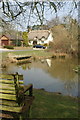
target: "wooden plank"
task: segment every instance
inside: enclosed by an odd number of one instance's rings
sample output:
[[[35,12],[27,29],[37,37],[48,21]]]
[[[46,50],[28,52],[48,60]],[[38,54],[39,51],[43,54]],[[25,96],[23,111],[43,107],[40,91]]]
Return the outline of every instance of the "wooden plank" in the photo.
[[[0,105],[10,106],[14,106],[15,107],[19,106],[18,103],[14,102],[16,101],[4,100],[0,100]]]
[[[9,80],[1,79],[0,82],[1,83],[13,84],[14,84],[14,80]],[[24,83],[23,80],[19,80],[19,83],[22,84]]]
[[[5,78],[9,79],[13,79],[13,76],[5,74],[1,73],[3,74],[0,74],[0,79],[7,79]]]
[[[0,105],[0,110],[12,112],[23,113],[28,110],[31,105],[33,101],[34,97],[31,97],[27,100],[26,98],[25,105],[21,106],[23,107],[19,106],[21,107],[17,106],[9,106],[11,105],[8,106],[4,105]]]
[[[15,94],[15,90],[6,90],[0,89],[0,93],[2,93],[9,94],[7,93],[11,94]]]
[[[3,105],[5,106],[0,105],[0,110],[2,111],[3,110],[4,111],[15,112],[19,113],[21,111],[22,107],[16,106],[18,107],[8,106]]]
[[[13,87],[0,87],[0,90],[8,90],[15,91],[15,88]]]
[[[23,75],[18,75],[18,80],[23,80]]]
[[[12,87],[10,84],[5,84],[3,85],[4,84],[0,85],[0,89],[9,90],[15,90],[14,84]]]
[[[2,83],[1,82],[0,87],[4,88],[5,87],[15,87],[15,85],[14,84],[10,84]]]
[[[12,107],[10,106],[15,107],[19,107],[17,103],[14,101],[1,100],[0,101],[0,105],[2,105],[2,107],[5,106],[9,106]],[[24,112],[24,107],[26,111],[28,108],[32,103],[34,99],[34,97],[28,97],[30,96],[26,97],[25,102],[24,100],[25,105],[23,105],[22,109]]]
[[[14,90],[15,92],[15,88],[14,87],[4,86],[0,86],[0,89],[7,90]]]
[[[11,119],[12,120],[13,119],[14,120],[13,116],[9,114],[5,113],[0,113],[0,117],[1,119],[0,120],[4,118],[6,119],[6,118],[10,120]]]
[[[12,80],[6,80],[2,79],[1,78],[0,83],[3,83],[14,84],[14,81]]]
[[[0,99],[4,99],[11,100],[16,100],[16,95],[6,94],[0,94]]]
[[[23,75],[21,75],[17,73],[13,74],[9,74],[13,76],[13,79],[15,75],[15,77],[18,76],[18,80],[23,80]]]
[[[22,84],[25,82],[23,80],[19,80],[19,83]]]

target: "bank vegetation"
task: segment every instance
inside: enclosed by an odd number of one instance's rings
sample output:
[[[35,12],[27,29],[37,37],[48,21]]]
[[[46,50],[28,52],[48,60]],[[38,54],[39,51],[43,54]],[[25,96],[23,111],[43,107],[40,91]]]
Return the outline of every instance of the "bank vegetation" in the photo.
[[[52,27],[51,30],[53,35],[54,41],[50,43],[50,50],[55,52],[58,53],[65,53],[70,54],[75,57],[79,57],[78,56],[80,53],[78,48],[79,36],[79,28],[80,28],[77,21],[75,19],[71,19],[70,22],[70,23],[63,24],[59,24]]]

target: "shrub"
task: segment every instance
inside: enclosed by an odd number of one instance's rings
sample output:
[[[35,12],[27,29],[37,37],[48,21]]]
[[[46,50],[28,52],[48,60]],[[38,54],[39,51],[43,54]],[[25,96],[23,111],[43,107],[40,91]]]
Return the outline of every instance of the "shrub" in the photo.
[[[11,49],[15,49],[13,48],[15,47],[11,46],[7,45],[9,46],[4,46],[4,48]]]
[[[49,45],[46,43],[44,43],[43,46],[47,47]]]
[[[17,39],[13,41],[12,40],[12,45],[17,46],[21,46],[21,41]]]

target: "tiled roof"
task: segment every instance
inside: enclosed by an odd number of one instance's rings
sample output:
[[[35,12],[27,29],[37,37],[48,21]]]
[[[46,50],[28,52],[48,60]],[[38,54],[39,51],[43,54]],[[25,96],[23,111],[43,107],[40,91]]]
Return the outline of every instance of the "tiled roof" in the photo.
[[[3,39],[3,35],[5,39],[8,38],[11,40],[17,40],[17,39],[19,40],[23,40],[22,35],[23,34],[11,34],[13,33],[9,34],[9,33],[6,34],[2,35],[4,34],[0,35],[0,39]]]
[[[6,35],[2,35],[0,38],[0,40],[9,40],[9,39]]]

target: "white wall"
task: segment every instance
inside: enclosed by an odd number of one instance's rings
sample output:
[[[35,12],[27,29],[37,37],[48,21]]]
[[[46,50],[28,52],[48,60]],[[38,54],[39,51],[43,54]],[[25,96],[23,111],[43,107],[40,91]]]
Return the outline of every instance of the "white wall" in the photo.
[[[27,43],[30,45],[33,45],[33,41],[31,41]]]
[[[50,33],[47,39],[48,44],[49,42],[53,42],[53,38],[52,33]]]
[[[1,38],[0,40],[0,47],[1,45]]]
[[[45,44],[45,43],[48,44],[50,43],[48,42],[53,42],[53,38],[52,33],[51,31],[47,39],[48,40],[44,40],[44,43],[42,41],[38,40],[37,39],[37,44]],[[32,40],[29,44],[29,45],[33,45],[33,41]]]
[[[50,43],[48,42],[53,42],[53,37],[51,31],[47,39],[47,40],[44,41],[44,45],[45,43],[48,44]]]

